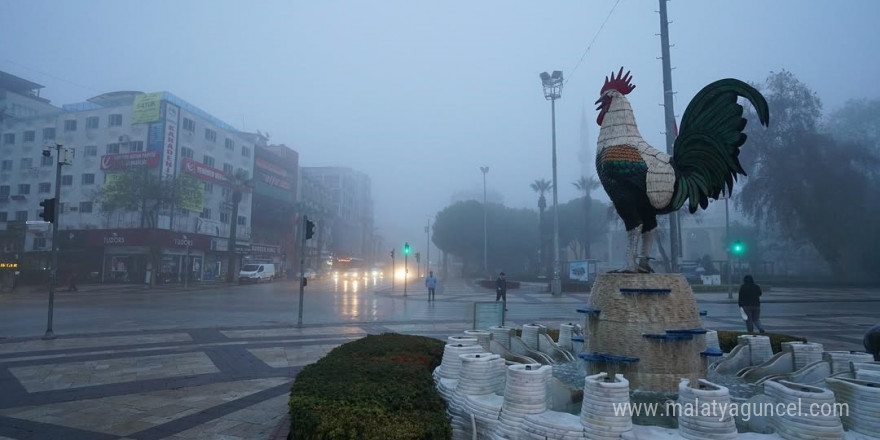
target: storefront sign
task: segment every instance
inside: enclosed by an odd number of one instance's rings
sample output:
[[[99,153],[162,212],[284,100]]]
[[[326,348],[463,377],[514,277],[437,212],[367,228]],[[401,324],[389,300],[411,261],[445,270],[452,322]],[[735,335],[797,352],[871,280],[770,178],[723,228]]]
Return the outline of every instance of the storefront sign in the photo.
[[[137,95],[134,100],[133,106],[132,119],[132,124],[141,123],[148,123],[158,121],[160,117],[160,103],[164,92],[155,92],[157,93],[152,93]]]
[[[18,263],[10,262],[0,262],[0,269],[13,269],[18,268]]]
[[[155,151],[148,151],[144,152],[136,152],[117,154],[110,154],[102,156],[100,168],[103,171],[142,167],[151,168],[159,165],[159,153]]]
[[[169,177],[174,175],[176,162],[178,129],[179,110],[178,106],[165,102],[165,128],[163,140],[163,150],[162,173],[162,177]]]
[[[182,164],[182,170],[183,172],[203,179],[222,184],[228,184],[229,183],[223,171],[206,165],[189,158],[184,158]]]
[[[120,230],[85,230],[76,232],[84,237],[82,243],[86,246],[115,248],[113,247],[121,247],[159,245],[163,247],[191,248],[195,250],[209,250],[211,246],[211,237],[199,234],[189,234],[173,232],[165,230],[131,229],[124,229]]]
[[[280,246],[273,245],[259,244],[251,244],[250,249],[251,253],[264,254],[269,254],[276,255],[280,254]]]

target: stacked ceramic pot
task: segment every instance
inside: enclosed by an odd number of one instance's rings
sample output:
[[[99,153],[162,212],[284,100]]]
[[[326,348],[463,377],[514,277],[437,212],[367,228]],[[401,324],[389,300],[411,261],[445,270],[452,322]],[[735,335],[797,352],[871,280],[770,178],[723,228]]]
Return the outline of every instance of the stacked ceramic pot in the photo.
[[[706,341],[707,349],[713,348],[716,349],[720,349],[720,345],[717,333],[717,331],[713,330],[708,330],[705,336]]]
[[[787,342],[782,342],[781,344],[783,351],[788,351],[792,352],[793,362],[793,371],[797,371],[808,365],[822,360],[823,354],[823,345],[818,343],[813,343],[797,341],[791,341]]]
[[[632,431],[632,419],[628,412],[619,410],[622,408],[629,408],[629,383],[620,373],[612,377],[604,372],[585,377],[584,393],[580,418],[586,434],[587,438],[600,440],[609,439],[618,439],[624,434]]]
[[[841,411],[841,421],[846,429],[875,437],[880,431],[880,383],[848,378],[827,378],[826,382],[828,386],[835,394],[838,403],[847,405],[846,411]]]
[[[852,372],[850,362],[873,362],[873,356],[869,353],[854,351],[827,351],[822,354],[822,359],[831,363],[831,373],[835,374],[843,372]]]
[[[484,350],[489,350],[490,342],[493,334],[488,331],[484,330],[465,330],[464,333],[465,337],[477,338],[478,344],[484,348]]]
[[[510,349],[510,341],[511,335],[514,329],[504,326],[493,326],[488,329],[492,334],[492,340],[500,344],[505,348]]]
[[[560,325],[558,341],[558,346],[563,349],[573,352],[572,337],[577,334],[577,325],[570,323],[564,323]]]
[[[504,397],[500,395],[504,388],[503,382],[506,368],[504,359],[495,354],[468,354],[462,356],[462,374],[459,384],[463,381],[467,383],[456,392],[456,398],[467,428],[462,431],[472,435],[475,428],[478,438],[486,438],[496,429]],[[472,379],[476,379],[475,383]]]
[[[773,353],[769,337],[758,335],[740,335],[738,338],[738,344],[748,345],[750,350],[750,359],[751,365],[761,365],[772,357]]]
[[[880,383],[880,362],[851,362],[851,365],[855,379],[863,380],[867,381]]]
[[[728,388],[708,382],[700,378],[696,388],[691,387],[689,379],[682,379],[679,385],[678,402],[680,406],[676,409],[679,423],[679,434],[686,439],[695,440],[706,440],[737,439],[737,431],[735,422],[729,411],[723,411],[729,407],[731,399]]]
[[[578,416],[567,413],[552,411],[547,411],[541,414],[532,415],[526,416],[522,423],[518,439],[523,440],[544,440],[553,439],[566,440],[587,439],[584,428]]]
[[[452,421],[453,439],[470,439],[473,434],[470,413],[465,407],[468,395],[477,395],[494,394],[497,389],[498,379],[497,363],[492,362],[501,359],[498,354],[482,353],[470,353],[460,355],[461,365],[459,378],[452,399],[447,400],[447,409]]]
[[[764,383],[764,394],[775,401],[776,413],[770,417],[770,423],[778,435],[787,440],[795,440],[816,438],[827,439],[844,439],[844,432],[840,417],[833,411],[835,402],[834,393],[826,389],[780,380],[771,380]]]
[[[542,413],[547,410],[547,391],[549,382],[552,376],[552,366],[537,364],[516,364],[508,367],[503,403],[498,424],[493,437],[497,439],[517,439],[520,431],[520,427],[525,417]]]
[[[455,335],[447,337],[447,344],[451,344],[474,345],[478,344],[478,339],[476,336],[464,335]]]
[[[456,387],[460,375],[461,363],[460,355],[471,353],[479,353],[483,352],[482,347],[476,344],[476,340],[475,339],[471,345],[457,344],[446,344],[440,366],[434,372],[434,378],[439,392],[447,402],[449,402]]]
[[[537,324],[524,324],[522,328],[521,338],[528,348],[535,350],[539,350],[538,334],[542,331],[543,327]]]

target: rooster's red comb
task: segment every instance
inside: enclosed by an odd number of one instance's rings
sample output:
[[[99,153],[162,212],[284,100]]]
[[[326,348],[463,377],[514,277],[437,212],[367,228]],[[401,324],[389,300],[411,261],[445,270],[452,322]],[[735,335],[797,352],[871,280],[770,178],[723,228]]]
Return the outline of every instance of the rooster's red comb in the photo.
[[[623,67],[621,67],[616,78],[613,70],[610,79],[606,76],[604,84],[600,92],[600,96],[609,90],[614,89],[624,95],[629,94],[635,87],[635,85],[629,84],[632,78],[628,70],[624,76],[623,71]]]

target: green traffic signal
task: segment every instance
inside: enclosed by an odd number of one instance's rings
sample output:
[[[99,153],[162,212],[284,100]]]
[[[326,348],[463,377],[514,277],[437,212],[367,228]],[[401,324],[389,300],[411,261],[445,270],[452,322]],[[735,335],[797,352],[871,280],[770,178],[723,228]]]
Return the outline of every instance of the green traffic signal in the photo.
[[[405,244],[403,249],[404,255],[409,255],[410,253],[410,246],[407,241]]]
[[[745,249],[745,245],[740,241],[736,241],[732,244],[731,249],[732,253],[736,255],[740,255],[744,253]]]

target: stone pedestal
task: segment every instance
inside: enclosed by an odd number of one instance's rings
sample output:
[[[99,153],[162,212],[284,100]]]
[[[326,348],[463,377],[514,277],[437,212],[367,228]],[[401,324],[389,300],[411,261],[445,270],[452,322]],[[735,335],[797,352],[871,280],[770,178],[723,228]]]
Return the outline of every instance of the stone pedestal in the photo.
[[[629,381],[631,389],[641,391],[676,392],[682,377],[694,382],[705,377],[705,369],[700,355],[706,348],[705,332],[691,287],[681,274],[600,274],[593,285],[589,306],[594,312],[587,314],[583,357],[587,363],[587,374],[596,374],[601,372],[620,373]]]

